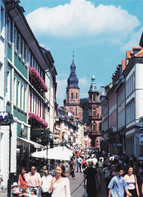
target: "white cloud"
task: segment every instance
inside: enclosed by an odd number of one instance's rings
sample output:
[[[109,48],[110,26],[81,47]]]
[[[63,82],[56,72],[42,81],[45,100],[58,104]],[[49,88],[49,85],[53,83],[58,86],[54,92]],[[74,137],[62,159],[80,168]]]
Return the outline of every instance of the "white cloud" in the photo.
[[[89,86],[89,83],[87,78],[85,77],[79,79],[79,84],[80,88],[83,87]]]
[[[84,0],[72,0],[68,3],[52,8],[46,7],[42,7],[35,10],[27,15],[27,19],[34,32],[43,35],[51,35],[59,37],[71,37],[83,35],[92,36],[99,35],[103,33],[109,34],[109,35],[113,34],[120,37],[125,37],[135,29],[140,23],[138,19],[134,15],[129,14],[127,10],[124,10],[120,7],[116,7],[112,5],[107,6],[102,4],[96,7],[92,2]]]
[[[132,47],[135,46],[139,46],[140,39],[142,34],[143,28],[141,28],[138,32],[134,33],[133,34],[130,38],[128,42],[124,45],[123,44],[122,50],[126,51],[127,50],[132,50]]]

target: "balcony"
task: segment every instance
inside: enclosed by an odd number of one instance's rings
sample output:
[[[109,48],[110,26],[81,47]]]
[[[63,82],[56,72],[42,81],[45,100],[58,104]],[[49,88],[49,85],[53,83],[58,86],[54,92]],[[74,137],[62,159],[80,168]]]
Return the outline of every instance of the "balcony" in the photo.
[[[34,67],[29,67],[29,74],[32,79],[37,86],[45,92],[49,91],[48,90],[48,88],[43,79]]]
[[[36,123],[37,124],[38,124],[45,128],[48,127],[48,123],[43,119],[37,115],[33,113],[29,112],[29,119]]]

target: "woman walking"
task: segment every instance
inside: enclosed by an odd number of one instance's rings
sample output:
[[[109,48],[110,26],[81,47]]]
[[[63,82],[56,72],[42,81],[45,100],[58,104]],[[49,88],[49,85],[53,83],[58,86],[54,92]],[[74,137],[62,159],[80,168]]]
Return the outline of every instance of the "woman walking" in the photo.
[[[72,178],[75,178],[75,167],[74,162],[70,162],[70,174]]]
[[[57,165],[56,169],[56,173],[55,177],[52,180],[51,185],[49,189],[49,193],[52,193],[52,195],[50,196],[55,197],[71,197],[70,193],[70,189],[69,180],[68,178],[63,177],[62,172],[63,174],[62,170],[62,166],[61,165]]]
[[[44,174],[41,179],[41,191],[42,197],[50,197],[51,195],[50,193],[49,195],[49,191],[48,193],[51,184],[52,178],[52,177],[53,176],[49,175],[49,171],[48,170],[44,170]]]
[[[132,197],[139,197],[140,196],[139,191],[137,180],[136,174],[135,176],[133,173],[133,169],[134,168],[130,167],[128,169],[128,175],[127,173],[124,177],[126,184],[127,182],[127,187],[129,191],[132,195]],[[126,196],[128,197],[128,195]]]
[[[23,167],[20,174],[19,173],[18,184],[20,187],[20,189],[22,192],[23,193],[27,192],[27,182],[26,181],[27,177],[26,168]]]

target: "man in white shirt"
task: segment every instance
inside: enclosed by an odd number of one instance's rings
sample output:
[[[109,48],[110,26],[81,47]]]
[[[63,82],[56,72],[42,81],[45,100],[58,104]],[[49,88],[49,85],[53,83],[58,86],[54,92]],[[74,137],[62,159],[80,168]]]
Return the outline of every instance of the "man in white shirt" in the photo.
[[[30,194],[32,189],[36,189],[38,194],[39,192],[39,187],[41,187],[41,178],[39,173],[37,172],[36,171],[36,167],[34,166],[31,167],[31,172],[28,173],[27,177],[27,181],[29,192]]]

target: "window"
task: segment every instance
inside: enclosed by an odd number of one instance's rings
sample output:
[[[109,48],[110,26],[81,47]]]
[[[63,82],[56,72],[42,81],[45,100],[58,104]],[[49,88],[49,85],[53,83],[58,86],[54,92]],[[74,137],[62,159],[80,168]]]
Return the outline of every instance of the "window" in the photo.
[[[11,72],[7,71],[7,100],[10,101],[10,73]]]
[[[21,48],[21,37],[19,33],[17,35],[17,47],[18,55],[20,55],[20,54],[21,50],[20,52]]]
[[[20,92],[21,88],[20,87],[20,81],[18,81],[18,106],[20,109],[20,97],[21,93]]]
[[[14,29],[14,49],[17,50],[17,31],[18,30]]]
[[[101,132],[102,130],[102,124],[101,122],[99,126],[100,130]]]
[[[11,20],[8,16],[7,25],[7,38],[8,42],[11,42],[12,40],[12,25]]]
[[[31,61],[31,51],[29,49],[29,55],[28,53],[29,58],[29,62],[28,60],[29,66],[32,66]]]
[[[95,133],[96,129],[96,126],[94,122],[93,126],[93,130]]]
[[[76,99],[78,99],[78,93],[76,93]]]
[[[3,33],[4,23],[4,9],[1,5],[1,33]]]
[[[93,95],[93,101],[97,100],[96,99],[95,95]]]
[[[21,38],[21,58],[23,61],[24,55],[24,42]]]
[[[25,42],[24,45],[24,61],[26,64],[28,60],[27,59],[27,46]]]
[[[17,81],[15,77],[14,80],[14,104],[16,107],[16,100],[17,90],[16,92],[17,88]]]
[[[43,118],[43,104],[41,102],[41,118]]]
[[[37,104],[38,100],[35,96],[35,113],[38,114],[38,105]]]
[[[39,74],[40,74],[40,67],[37,63],[37,66]]]
[[[34,101],[34,96],[32,92],[32,99],[31,103],[32,105],[31,109],[34,114],[34,103],[33,105]]]
[[[22,111],[24,108],[24,85],[22,84],[21,92],[22,90],[21,98],[22,96],[21,101],[21,107]]]
[[[33,113],[35,113],[35,95],[33,93]]]
[[[96,116],[96,108],[93,108],[93,116]]]
[[[24,91],[24,107],[23,109],[26,113],[27,111],[27,88],[25,86]],[[29,104],[30,106],[30,103]]]
[[[71,99],[73,99],[73,93],[71,93]]]
[[[41,69],[41,76],[43,79],[44,74],[43,76],[43,71]]]
[[[34,67],[34,59],[32,53],[31,56],[31,66]]]
[[[33,58],[33,67],[37,69],[36,60],[37,59]]]
[[[26,53],[27,58],[27,62],[30,66],[29,61],[29,53],[30,51],[27,45],[26,44],[27,51],[27,55]]]

